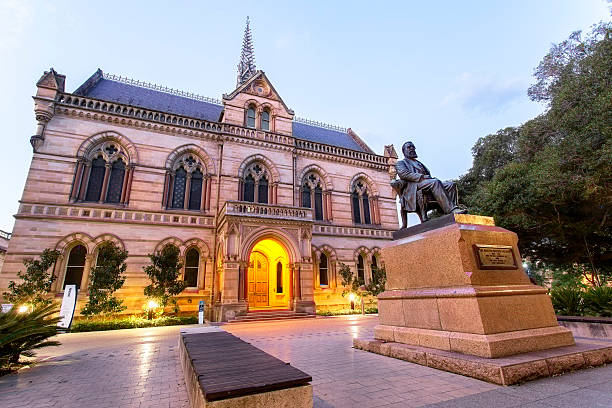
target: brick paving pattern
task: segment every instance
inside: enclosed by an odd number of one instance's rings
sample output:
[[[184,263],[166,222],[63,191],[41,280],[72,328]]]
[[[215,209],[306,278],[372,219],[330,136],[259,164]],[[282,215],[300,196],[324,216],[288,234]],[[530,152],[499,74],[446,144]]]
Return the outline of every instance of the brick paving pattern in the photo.
[[[376,316],[351,316],[347,317],[226,325],[222,327],[246,341],[312,375],[313,379],[315,407],[413,407],[431,405],[439,407],[612,407],[612,366],[601,367],[532,382],[519,386],[503,387],[351,348],[352,338],[369,336],[377,322]],[[60,335],[61,347],[42,350],[39,354],[46,359],[34,367],[0,378],[0,407],[188,407],[188,401],[178,355],[178,327],[122,330],[109,332]]]

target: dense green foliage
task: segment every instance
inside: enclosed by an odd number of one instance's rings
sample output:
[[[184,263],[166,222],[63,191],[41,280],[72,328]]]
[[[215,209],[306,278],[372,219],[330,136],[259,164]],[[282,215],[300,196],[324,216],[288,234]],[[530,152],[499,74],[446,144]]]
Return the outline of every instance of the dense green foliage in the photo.
[[[158,300],[162,306],[166,306],[169,302],[173,304],[175,311],[178,311],[178,305],[174,297],[182,292],[185,288],[187,283],[179,279],[181,272],[182,264],[180,261],[180,254],[178,248],[172,245],[166,245],[162,250],[157,253],[148,255],[152,264],[144,267],[144,271],[151,280],[151,284],[144,288],[144,295]]]
[[[478,140],[472,150],[474,159],[473,166],[459,181],[460,194],[472,213],[494,216],[497,224],[514,231],[519,235],[519,245],[523,255],[539,267],[560,268],[567,273],[583,278],[592,286],[603,286],[612,273],[612,23],[601,23],[585,38],[578,32],[571,35],[569,39],[553,47],[540,63],[534,74],[536,81],[527,93],[533,100],[545,102],[548,108],[546,113],[518,127],[507,128]]]
[[[315,313],[319,316],[337,316],[348,315],[361,314],[361,310],[355,309],[342,309],[340,310],[334,310],[332,311],[328,310],[324,310],[318,311]],[[378,309],[375,305],[370,307],[365,307],[365,314],[374,314],[378,313]]]
[[[92,268],[88,287],[89,295],[88,301],[81,313],[86,316],[118,313],[126,309],[122,300],[116,298],[113,294],[122,287],[125,281],[126,277],[124,276],[127,266],[125,262],[128,256],[128,252],[117,247],[115,243],[111,242],[105,242],[99,246],[96,266]]]
[[[70,332],[79,332],[102,331],[122,329],[139,328],[178,325],[193,324],[199,323],[197,317],[193,316],[166,316],[150,320],[140,317],[131,316],[131,317],[100,319],[86,319],[73,322]]]
[[[576,287],[566,286],[551,289],[550,294],[555,313],[559,315],[570,316],[581,316],[583,312],[582,291]]]
[[[58,341],[48,339],[57,334],[57,323],[60,317],[50,317],[58,311],[54,305],[50,304],[48,305],[39,305],[35,307],[31,311],[23,313],[18,312],[18,308],[14,307],[7,313],[0,314],[0,373],[5,373],[26,364],[20,360],[20,356],[29,357],[33,357],[37,349],[50,346],[56,346],[60,344]]]
[[[339,261],[339,273],[341,277],[343,288],[342,296],[353,293],[359,296],[376,296],[384,291],[386,280],[386,271],[384,267],[372,268],[372,278],[366,286],[364,279],[360,278],[351,271],[350,267]]]
[[[45,249],[41,255],[41,260],[29,259],[22,261],[26,267],[26,273],[18,272],[17,276],[23,281],[21,282],[10,281],[8,285],[9,291],[3,293],[4,298],[9,302],[16,305],[25,304],[31,305],[35,307],[49,305],[53,302],[47,296],[52,284],[56,278],[49,270],[56,262],[61,252],[55,250]]]
[[[612,317],[612,287],[594,287],[588,289],[582,294],[585,314],[591,316]]]

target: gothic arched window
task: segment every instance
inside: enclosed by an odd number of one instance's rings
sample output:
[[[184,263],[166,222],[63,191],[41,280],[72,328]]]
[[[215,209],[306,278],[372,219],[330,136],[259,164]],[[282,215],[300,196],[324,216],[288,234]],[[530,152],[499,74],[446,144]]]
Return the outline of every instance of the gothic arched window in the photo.
[[[192,174],[191,179],[189,201],[189,210],[200,210],[201,205],[201,201],[203,180],[203,176],[202,172],[197,168]]]
[[[377,258],[374,254],[372,257],[372,261],[371,266],[372,271],[374,271],[378,269],[378,263]]]
[[[125,171],[125,165],[121,159],[118,159],[112,164],[106,200],[106,202],[111,203],[119,203],[121,198],[122,190],[124,181]]]
[[[319,175],[311,172],[307,174],[302,182],[301,195],[301,203],[302,207],[310,208],[314,208],[314,216],[315,220],[325,220],[325,216],[323,194],[323,184]]]
[[[329,282],[328,273],[329,268],[328,265],[328,259],[326,254],[325,253],[321,253],[320,257],[319,266],[319,282],[320,286],[328,286]]]
[[[278,260],[276,267],[276,278],[277,288],[276,292],[279,293],[283,293],[283,270],[282,263]]]
[[[261,164],[257,162],[254,162],[246,168],[241,183],[241,200],[250,202],[265,203],[269,203],[270,178],[267,169]]]
[[[258,200],[256,200],[260,203],[268,203],[268,181],[264,174],[259,181],[258,186]]]
[[[87,187],[87,191],[85,197],[85,201],[94,202],[99,202],[102,190],[106,166],[106,162],[103,157],[100,156],[91,161],[91,169],[89,177],[89,181]]]
[[[255,123],[256,113],[255,108],[254,106],[250,106],[247,110],[246,119],[246,126],[251,128],[255,128]]]
[[[359,224],[372,224],[372,201],[369,194],[367,185],[364,181],[360,180],[354,183],[351,193],[351,200],[353,219],[354,223]]]
[[[254,177],[250,174],[248,174],[245,179],[244,182],[244,188],[243,199],[244,201],[253,202],[255,201],[255,181]]]
[[[363,256],[360,254],[359,256],[358,254],[357,269],[357,275],[360,280],[365,281],[365,265]]]
[[[197,283],[199,271],[200,256],[198,250],[194,248],[190,248],[186,253],[185,258],[185,269],[184,280],[187,284],[187,287],[197,287]]]
[[[80,288],[82,282],[84,269],[85,269],[85,263],[87,251],[85,247],[79,244],[74,247],[70,250],[66,267],[63,289],[68,285],[73,284]]]
[[[168,171],[166,184],[168,187],[164,200],[168,208],[200,211],[204,211],[206,207],[206,202],[209,186],[209,179],[204,173],[205,167],[199,157],[192,153],[185,153],[177,159]]]
[[[268,110],[266,109],[265,111],[264,109],[261,115],[261,129],[267,131],[271,130],[270,129],[270,114]]]
[[[172,208],[184,208],[184,203],[186,183],[187,173],[183,167],[180,167],[175,171],[174,182],[172,200]]]
[[[133,167],[129,167],[129,157],[124,148],[117,141],[109,140],[96,145],[83,157],[78,159],[74,183],[70,196],[70,201],[101,202],[116,204],[124,204],[128,201],[130,184],[126,182],[131,178]]]

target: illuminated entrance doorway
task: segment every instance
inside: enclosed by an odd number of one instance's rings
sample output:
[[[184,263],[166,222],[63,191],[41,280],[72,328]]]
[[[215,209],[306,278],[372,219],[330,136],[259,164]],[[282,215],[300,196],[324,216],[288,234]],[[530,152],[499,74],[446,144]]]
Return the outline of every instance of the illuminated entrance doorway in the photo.
[[[281,243],[271,238],[266,238],[258,242],[253,248],[249,257],[249,263],[247,275],[247,289],[249,309],[274,308],[289,308],[290,293],[289,258],[287,252]]]

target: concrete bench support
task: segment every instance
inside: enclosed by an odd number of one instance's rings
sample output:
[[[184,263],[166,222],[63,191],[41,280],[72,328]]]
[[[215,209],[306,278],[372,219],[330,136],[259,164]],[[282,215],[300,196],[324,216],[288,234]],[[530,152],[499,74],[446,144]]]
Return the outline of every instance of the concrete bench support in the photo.
[[[266,407],[274,408],[313,407],[312,379],[309,375],[270,355],[242,340],[220,329],[211,327],[199,329],[186,329],[180,332],[179,348],[180,356],[191,407],[194,408],[211,407],[219,408]]]

